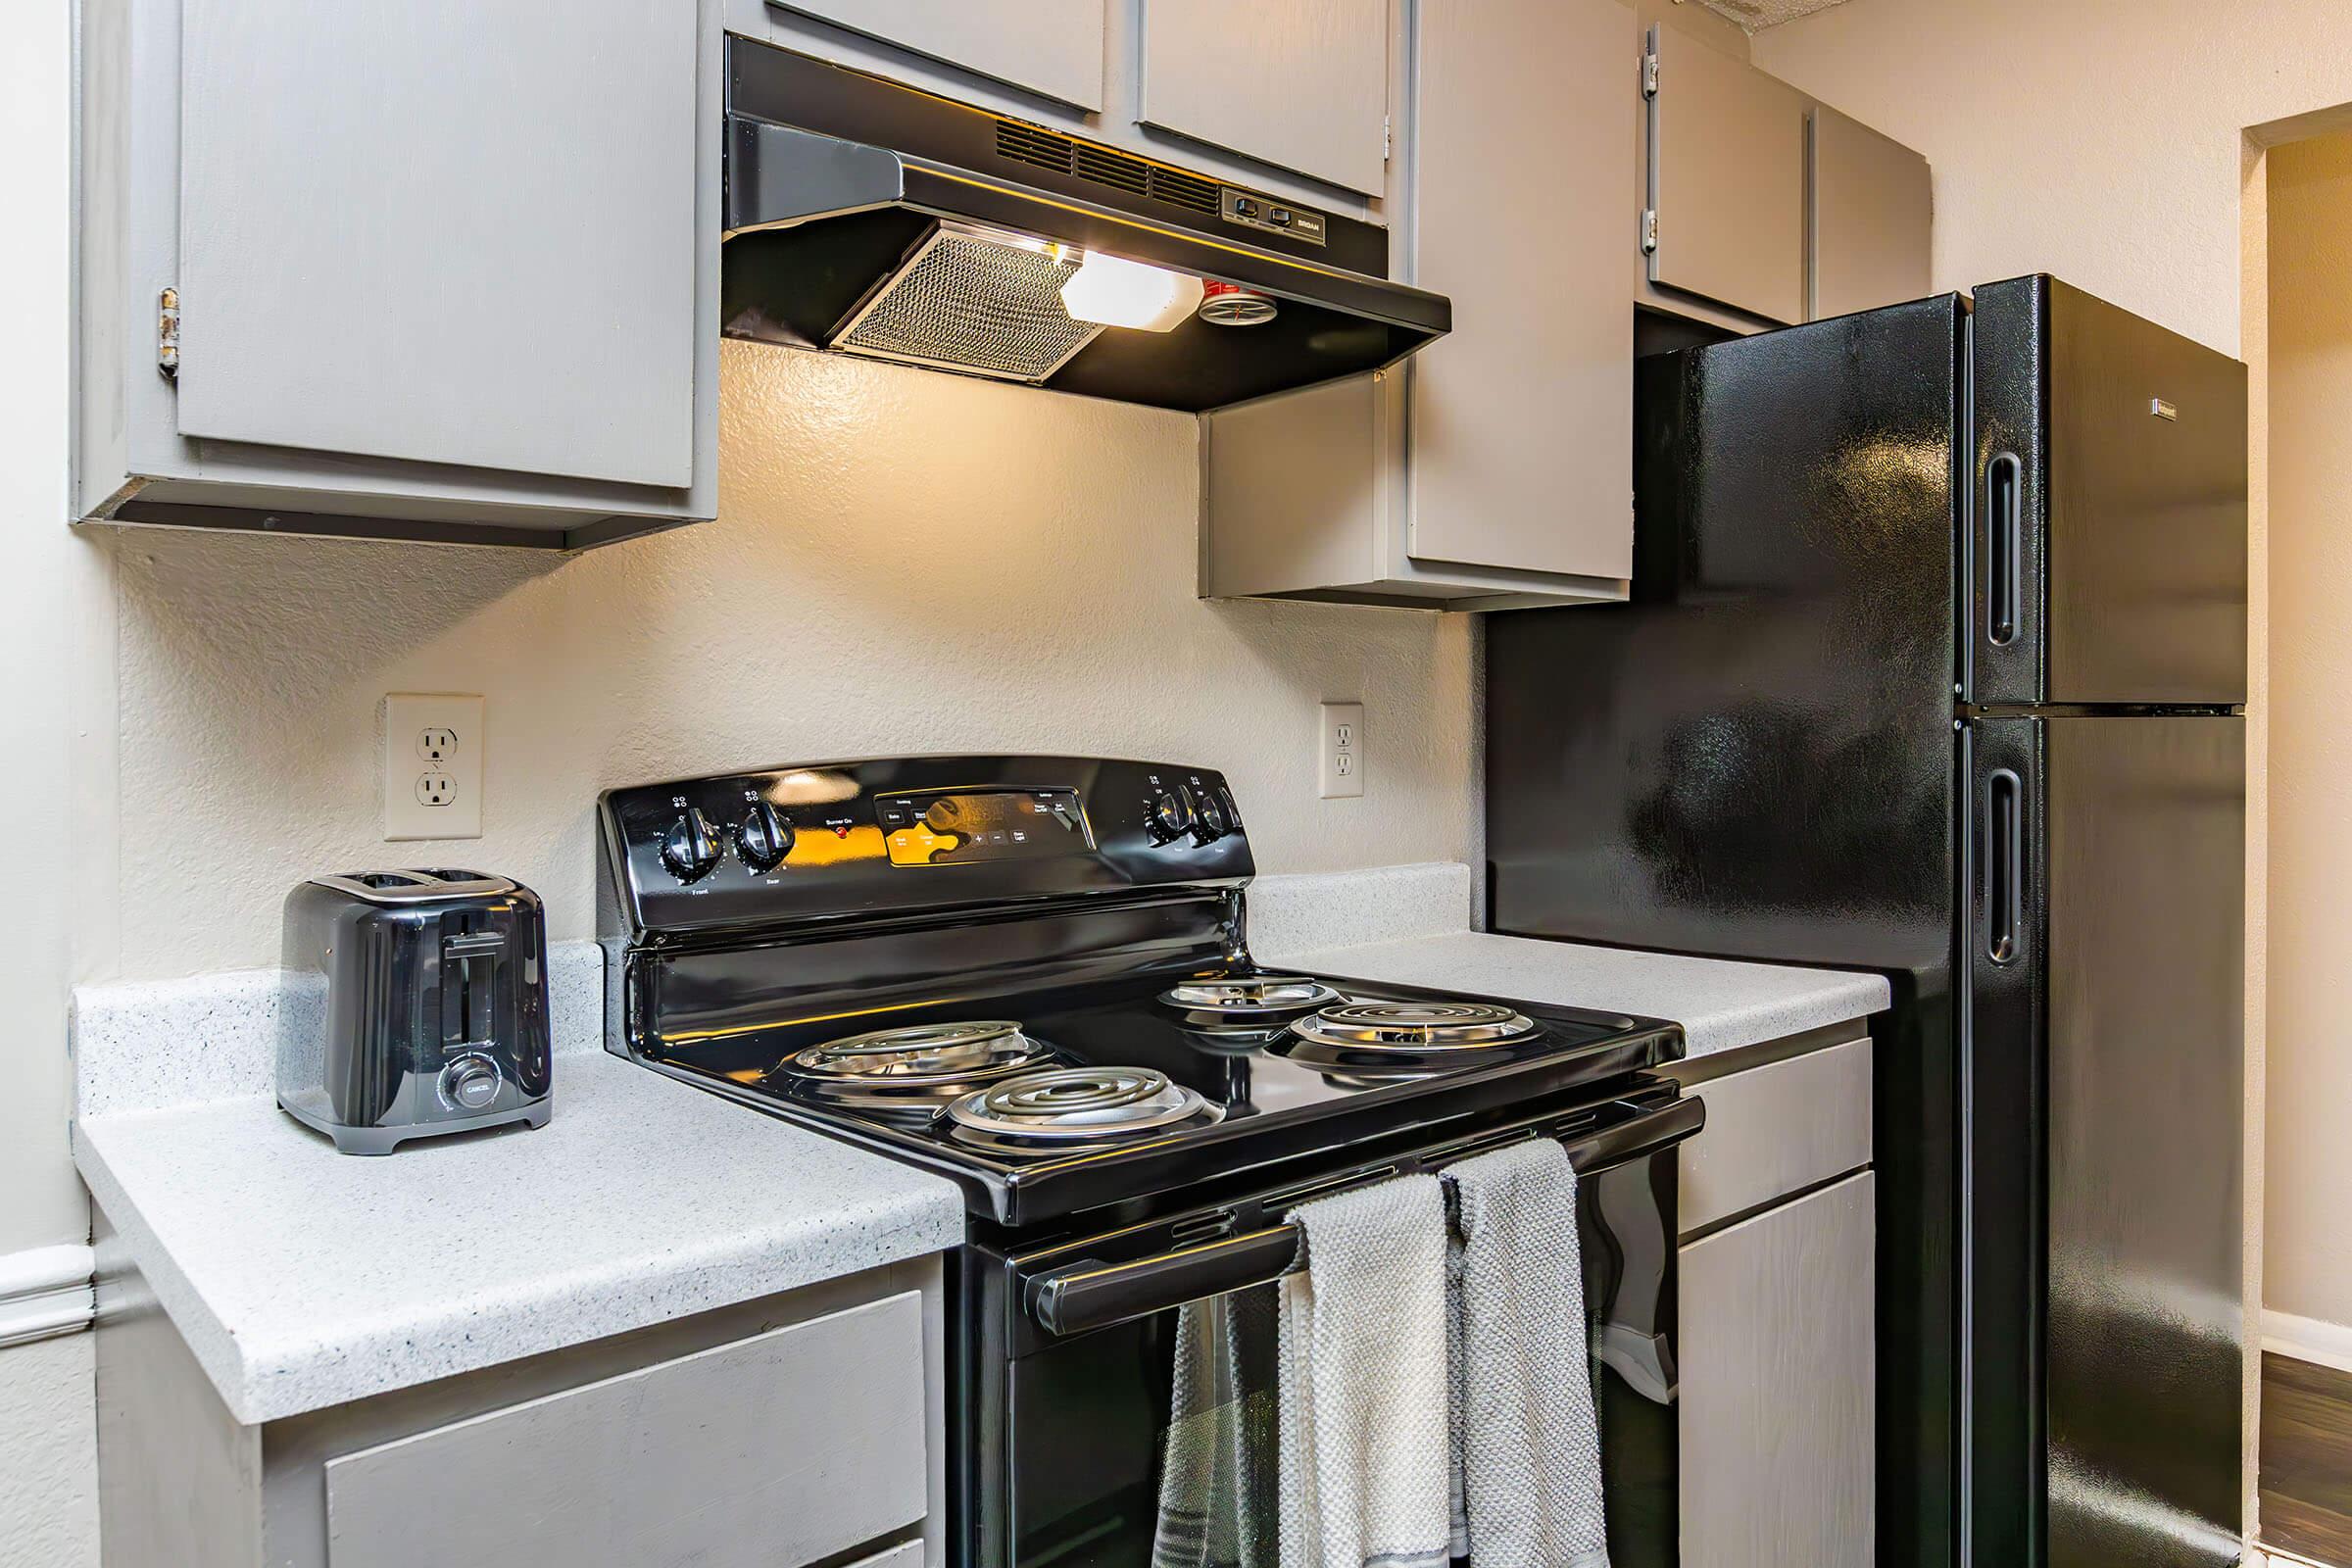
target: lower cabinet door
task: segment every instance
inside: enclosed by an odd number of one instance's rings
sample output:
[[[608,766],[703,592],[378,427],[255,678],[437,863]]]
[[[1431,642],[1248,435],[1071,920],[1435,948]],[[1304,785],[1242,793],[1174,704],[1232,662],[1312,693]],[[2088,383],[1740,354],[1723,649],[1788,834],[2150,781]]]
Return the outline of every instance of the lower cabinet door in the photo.
[[[1685,1246],[1680,1251],[1682,1562],[1685,1568],[1867,1568],[1875,1557],[1875,1177],[1866,1171]]]

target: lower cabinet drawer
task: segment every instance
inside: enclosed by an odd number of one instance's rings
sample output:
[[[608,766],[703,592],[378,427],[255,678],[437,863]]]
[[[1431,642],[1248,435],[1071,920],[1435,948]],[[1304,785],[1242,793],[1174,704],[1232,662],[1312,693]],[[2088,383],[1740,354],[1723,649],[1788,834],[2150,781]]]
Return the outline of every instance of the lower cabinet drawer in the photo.
[[[908,1292],[333,1458],[324,1465],[330,1568],[415,1568],[420,1564],[543,1568],[786,1568],[829,1557],[921,1520],[928,1504],[921,1296]],[[890,1568],[919,1564],[919,1543],[881,1553]]]
[[[1869,1040],[1859,1039],[1691,1084],[1707,1106],[1704,1132],[1684,1145],[1680,1166],[1679,1228],[1685,1236],[1860,1168],[1872,1161],[1872,1050]],[[1676,1074],[1689,1079],[1708,1061],[1700,1057]]]

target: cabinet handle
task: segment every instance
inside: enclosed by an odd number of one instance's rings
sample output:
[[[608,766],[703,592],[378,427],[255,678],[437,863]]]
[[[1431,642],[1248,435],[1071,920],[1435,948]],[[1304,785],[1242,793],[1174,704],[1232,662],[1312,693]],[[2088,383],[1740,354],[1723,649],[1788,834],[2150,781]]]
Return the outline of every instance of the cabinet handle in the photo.
[[[2024,841],[2022,783],[2016,771],[2002,767],[1987,778],[1984,844],[1985,850],[1986,956],[1993,963],[2006,965],[2017,957],[2023,921]]]
[[[2015,454],[2002,453],[1991,460],[1986,468],[1986,565],[1985,592],[1986,639],[1995,646],[2007,646],[2017,637],[2021,589],[2022,519],[2021,514],[2022,463]]]

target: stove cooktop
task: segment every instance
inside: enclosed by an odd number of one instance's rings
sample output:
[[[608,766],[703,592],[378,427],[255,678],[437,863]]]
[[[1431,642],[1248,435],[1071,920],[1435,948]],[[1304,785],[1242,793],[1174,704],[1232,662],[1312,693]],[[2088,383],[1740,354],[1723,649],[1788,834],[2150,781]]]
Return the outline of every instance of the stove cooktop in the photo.
[[[866,1028],[854,1016],[778,1022],[734,1052],[760,1061],[719,1073],[677,1061],[655,1064],[775,1113],[921,1163],[960,1181],[973,1212],[1017,1225],[1315,1155],[1340,1145],[1621,1078],[1681,1055],[1680,1031],[1653,1020],[1328,978],[1239,969],[1176,975],[1144,973],[1067,991],[987,996],[980,1004],[937,1004],[935,1016]]]

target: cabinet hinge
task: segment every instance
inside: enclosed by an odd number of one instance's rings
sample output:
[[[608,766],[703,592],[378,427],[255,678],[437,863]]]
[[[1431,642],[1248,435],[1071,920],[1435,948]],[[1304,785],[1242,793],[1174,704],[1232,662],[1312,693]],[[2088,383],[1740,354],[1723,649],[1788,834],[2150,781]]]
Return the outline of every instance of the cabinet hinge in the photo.
[[[167,286],[159,292],[157,327],[157,362],[160,371],[168,377],[175,377],[179,364],[180,308],[176,287]]]
[[[1384,162],[1388,161],[1393,155],[1393,139],[1392,117],[1384,115],[1383,137],[1383,150]]]
[[[1657,248],[1657,213],[1655,209],[1647,209],[1642,212],[1642,241],[1643,254],[1654,254]]]
[[[1642,74],[1642,90],[1645,97],[1653,98],[1658,94],[1660,75],[1660,56],[1654,52],[1644,54]]]

